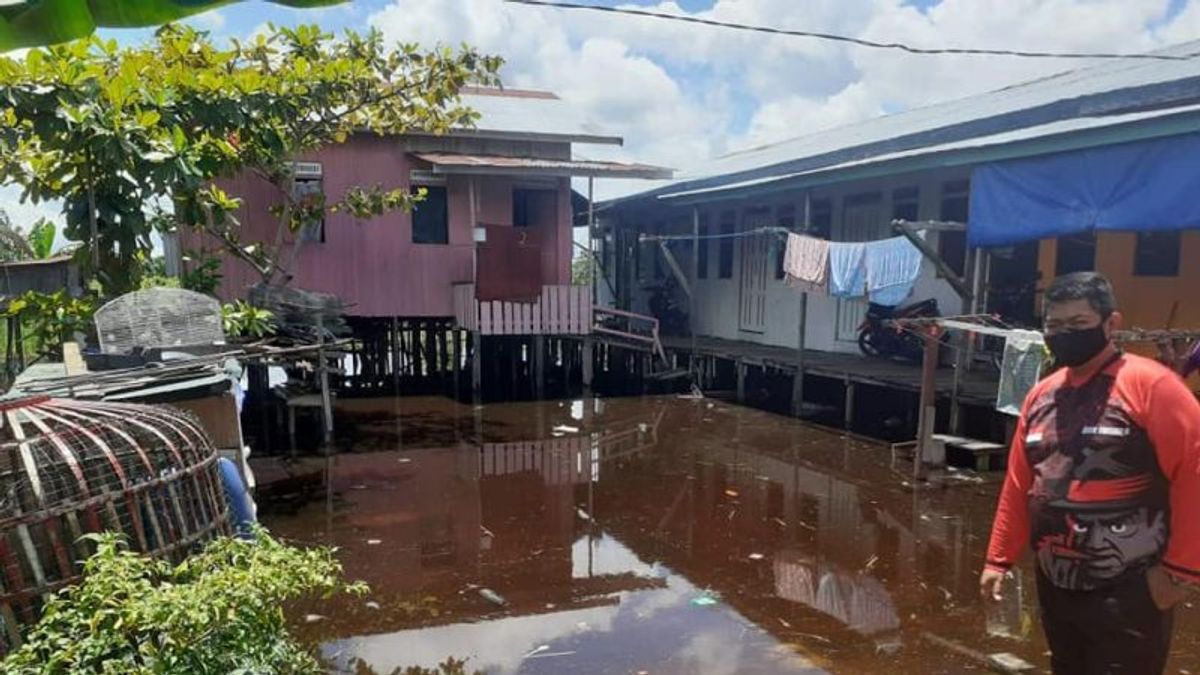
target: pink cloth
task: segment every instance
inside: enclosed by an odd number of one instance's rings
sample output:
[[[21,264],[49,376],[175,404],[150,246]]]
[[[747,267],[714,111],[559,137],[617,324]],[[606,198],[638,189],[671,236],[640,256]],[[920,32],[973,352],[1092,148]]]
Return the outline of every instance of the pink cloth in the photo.
[[[783,266],[787,283],[791,286],[803,292],[827,293],[829,261],[829,241],[797,234],[788,234]]]

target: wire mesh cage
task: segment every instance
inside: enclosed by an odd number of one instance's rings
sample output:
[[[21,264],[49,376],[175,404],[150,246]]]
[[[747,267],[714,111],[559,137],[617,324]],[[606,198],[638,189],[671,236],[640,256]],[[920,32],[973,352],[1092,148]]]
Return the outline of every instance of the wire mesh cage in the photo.
[[[109,302],[96,311],[95,320],[101,351],[106,354],[123,354],[137,348],[207,345],[225,342],[220,304],[212,297],[186,289],[164,288],[153,288],[128,293]]]
[[[216,462],[217,453],[197,419],[173,407],[39,397],[0,403],[0,654],[20,644],[22,627],[36,622],[47,596],[80,579],[83,561],[95,551],[85,534],[106,531],[122,532],[132,550],[177,562],[206,540],[229,533],[227,503],[224,499]]]

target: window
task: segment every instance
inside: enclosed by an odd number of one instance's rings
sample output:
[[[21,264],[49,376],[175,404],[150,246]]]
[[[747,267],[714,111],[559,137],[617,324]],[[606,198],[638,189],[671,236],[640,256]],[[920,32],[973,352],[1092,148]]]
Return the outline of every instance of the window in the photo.
[[[412,242],[418,244],[448,244],[448,215],[447,194],[445,186],[413,186],[414,194],[418,188],[423,187],[427,192],[425,198],[416,204],[412,213]]]
[[[1181,234],[1178,230],[1171,232],[1143,232],[1137,233],[1134,261],[1134,276],[1171,277],[1178,276],[1180,264]]]
[[[319,173],[314,176],[295,176],[293,190],[293,199],[300,208],[310,207],[314,209],[314,218],[302,224],[297,234],[300,241],[315,243],[325,243],[325,229],[323,201],[323,182]]]
[[[1055,275],[1059,276],[1070,273],[1093,270],[1095,263],[1096,239],[1094,231],[1080,234],[1060,237],[1057,242]]]
[[[781,236],[772,238],[775,254],[775,279],[780,280],[785,277],[784,266],[785,248],[786,244],[784,238]],[[795,230],[796,222],[795,207],[791,205],[785,205],[778,208],[776,214],[777,226],[791,231]]]
[[[699,227],[699,245],[697,262],[698,262],[697,279],[707,279],[708,275],[709,251],[709,241],[707,238],[710,234],[710,229],[707,223],[707,216],[702,215]]]
[[[902,220],[916,223],[919,219],[919,189],[915,187],[907,187],[894,190],[892,196],[892,220]]]
[[[525,189],[514,189],[512,192],[512,225],[515,227],[527,227],[532,224],[532,220],[534,197],[533,191]]]
[[[828,198],[809,199],[809,220],[806,233],[814,237],[825,239],[831,239],[833,219],[833,201]]]
[[[726,212],[722,217],[720,233],[723,237],[719,239],[718,262],[718,277],[722,279],[732,279],[734,256],[734,236],[736,226],[735,221],[736,215],[732,212]]]
[[[969,210],[969,180],[958,180],[944,183],[942,189],[942,197],[938,219],[947,222],[967,223]],[[959,276],[964,275],[967,249],[965,229],[961,231],[942,231],[938,233],[938,253],[947,266]]]

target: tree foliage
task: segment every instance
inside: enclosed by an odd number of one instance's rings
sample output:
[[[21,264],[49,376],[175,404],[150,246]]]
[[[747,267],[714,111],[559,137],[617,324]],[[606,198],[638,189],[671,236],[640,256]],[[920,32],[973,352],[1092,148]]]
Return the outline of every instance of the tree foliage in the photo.
[[[384,184],[353,186],[343,195],[300,202],[295,195],[293,161],[325,145],[345,141],[353,134],[441,133],[472,124],[477,115],[459,103],[459,91],[469,83],[495,84],[500,61],[467,48],[423,51],[414,45],[386,46],[380,32],[346,33],[340,40],[314,26],[273,27],[250,40],[217,47],[204,32],[170,24],[159,30],[153,43],[130,48],[94,37],[55,47],[31,50],[20,60],[0,56],[0,184],[16,183],[31,201],[63,199],[67,239],[90,242],[77,255],[111,296],[137,287],[141,267],[132,263],[149,249],[152,230],[194,227],[216,237],[229,253],[251,265],[266,281],[289,277],[297,248],[284,255],[287,230],[296,231],[320,212],[346,211],[366,219],[396,208],[411,208],[414,199],[406,190]],[[277,189],[277,228],[271,241],[243,241],[237,214],[241,200],[213,181],[249,172],[267,181]]]
[[[340,579],[342,569],[329,548],[298,549],[279,542],[260,529],[254,541],[221,538],[177,566],[130,551],[116,534],[94,535],[98,552],[86,561],[83,581],[51,598],[39,623],[30,632],[24,644],[0,665],[0,672],[16,675],[87,673],[129,674],[174,673],[204,674],[313,673],[324,672],[312,654],[289,634],[282,609],[283,602],[308,595],[366,591],[362,585],[345,585]]]

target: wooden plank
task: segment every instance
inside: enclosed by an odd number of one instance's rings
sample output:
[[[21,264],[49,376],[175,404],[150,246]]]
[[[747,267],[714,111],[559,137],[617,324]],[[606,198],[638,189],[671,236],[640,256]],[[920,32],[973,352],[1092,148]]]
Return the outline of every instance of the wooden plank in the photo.
[[[561,334],[565,332],[565,327],[561,319],[561,295],[557,286],[548,286],[544,288],[544,294],[547,300],[547,305],[546,314],[548,321],[546,329],[546,334]]]
[[[479,302],[479,324],[477,329],[480,334],[485,335],[492,335],[491,326],[492,320],[490,303]]]

